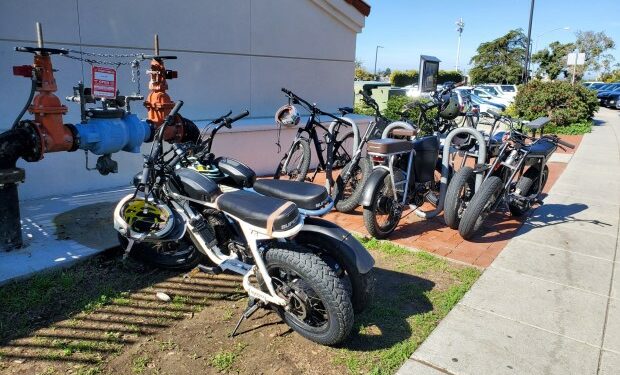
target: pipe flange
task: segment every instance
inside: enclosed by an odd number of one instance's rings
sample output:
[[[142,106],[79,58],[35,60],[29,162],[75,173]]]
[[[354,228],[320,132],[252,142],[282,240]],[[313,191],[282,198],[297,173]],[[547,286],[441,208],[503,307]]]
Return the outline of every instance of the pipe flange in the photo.
[[[25,180],[25,170],[21,168],[11,168],[7,169],[0,170],[0,185],[13,183],[22,182]]]
[[[32,138],[30,143],[32,147],[22,158],[28,162],[35,162],[41,160],[43,157],[44,142],[44,138],[39,126],[34,122],[30,120],[20,121],[16,128],[17,129],[23,129],[28,132],[29,136]]]

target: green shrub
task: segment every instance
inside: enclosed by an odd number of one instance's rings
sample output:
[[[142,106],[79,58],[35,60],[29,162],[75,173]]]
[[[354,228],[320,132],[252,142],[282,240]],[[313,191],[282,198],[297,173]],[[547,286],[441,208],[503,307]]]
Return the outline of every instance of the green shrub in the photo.
[[[462,74],[457,71],[450,71],[440,70],[438,73],[438,84],[442,84],[446,82],[452,82],[457,83],[463,81],[464,78]]]
[[[391,73],[390,77],[390,81],[393,86],[400,87],[415,84],[418,82],[419,75],[417,70],[410,70],[402,71],[396,70]]]
[[[563,126],[554,126],[556,125],[546,126],[544,129],[545,134],[550,134],[573,135],[578,135],[588,133],[590,133],[592,129],[592,121],[583,122],[575,123],[569,125]]]
[[[547,116],[551,119],[552,125],[559,126],[564,126],[576,123],[584,123],[589,121],[598,107],[596,93],[580,85],[572,85],[567,82],[554,81],[554,82],[531,81],[527,84],[520,87],[514,103],[517,117],[530,120],[543,116]]]

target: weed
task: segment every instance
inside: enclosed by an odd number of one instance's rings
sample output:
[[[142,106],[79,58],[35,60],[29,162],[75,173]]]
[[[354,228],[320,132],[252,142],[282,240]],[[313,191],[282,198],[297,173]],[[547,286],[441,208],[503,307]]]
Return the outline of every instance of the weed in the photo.
[[[229,369],[233,365],[235,360],[247,345],[248,344],[242,343],[238,343],[235,348],[231,351],[221,351],[217,353],[212,357],[211,356],[210,364],[214,367],[220,371],[225,371]]]
[[[141,374],[147,367],[150,361],[149,357],[145,355],[137,357],[132,361],[132,372],[136,374]]]

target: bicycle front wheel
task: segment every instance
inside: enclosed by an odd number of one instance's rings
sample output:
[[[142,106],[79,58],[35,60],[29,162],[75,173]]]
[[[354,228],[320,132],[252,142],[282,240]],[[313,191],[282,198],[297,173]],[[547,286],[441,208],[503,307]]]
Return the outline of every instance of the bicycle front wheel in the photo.
[[[274,175],[274,179],[278,179],[282,178],[297,181],[304,181],[306,177],[310,164],[311,158],[310,147],[309,142],[305,139],[298,139],[293,145],[289,153],[282,158],[278,166]]]

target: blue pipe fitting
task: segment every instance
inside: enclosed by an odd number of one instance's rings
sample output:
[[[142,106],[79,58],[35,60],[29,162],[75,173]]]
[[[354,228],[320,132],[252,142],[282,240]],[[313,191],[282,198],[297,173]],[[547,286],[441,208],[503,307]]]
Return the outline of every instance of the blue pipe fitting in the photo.
[[[152,126],[146,122],[141,120],[134,114],[127,114],[120,118],[91,118],[87,122],[74,125],[77,133],[79,144],[77,148],[90,151],[95,154],[100,155],[112,154],[122,150],[133,153],[139,153],[142,143],[147,141],[151,138]]]

